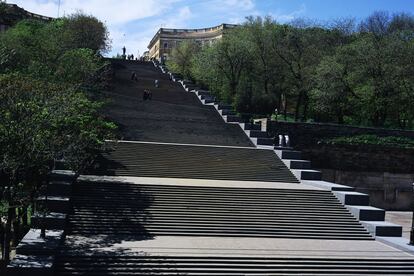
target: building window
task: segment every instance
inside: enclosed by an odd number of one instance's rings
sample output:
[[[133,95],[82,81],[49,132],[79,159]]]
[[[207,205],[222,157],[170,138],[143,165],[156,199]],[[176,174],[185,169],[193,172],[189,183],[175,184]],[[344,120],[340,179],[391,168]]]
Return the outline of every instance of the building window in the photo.
[[[168,43],[166,42],[164,42],[164,49],[167,49],[168,47]]]

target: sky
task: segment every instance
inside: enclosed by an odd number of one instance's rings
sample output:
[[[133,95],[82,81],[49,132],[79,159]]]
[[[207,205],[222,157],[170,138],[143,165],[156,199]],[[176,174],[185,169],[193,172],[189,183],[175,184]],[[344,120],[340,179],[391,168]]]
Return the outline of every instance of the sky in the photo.
[[[363,19],[375,11],[402,12],[414,13],[414,0],[59,0],[9,0],[5,2],[16,4],[31,12],[53,17],[63,16],[78,11],[94,15],[107,25],[112,43],[112,50],[105,55],[112,56],[122,52],[122,47],[125,46],[128,54],[141,55],[147,48],[149,42],[160,27],[169,28],[203,28],[215,26],[224,23],[242,23],[246,16],[271,16],[280,23],[285,23],[298,18],[306,18],[324,22],[337,18],[352,17],[358,20]]]

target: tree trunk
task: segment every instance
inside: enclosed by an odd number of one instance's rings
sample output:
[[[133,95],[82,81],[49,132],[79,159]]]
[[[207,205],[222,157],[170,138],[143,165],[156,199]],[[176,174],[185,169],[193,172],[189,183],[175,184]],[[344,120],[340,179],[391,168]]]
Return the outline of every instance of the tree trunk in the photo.
[[[303,97],[304,107],[302,116],[302,120],[306,122],[307,120],[307,116],[309,104],[309,98],[307,94],[308,93],[304,93]]]
[[[303,96],[303,92],[304,91],[300,90],[296,104],[295,115],[295,121],[299,121],[300,112],[300,108],[302,104]]]
[[[4,252],[3,254],[4,258],[4,262],[6,266],[7,266],[10,260],[10,253],[11,247],[10,247],[12,232],[11,234],[11,229],[13,217],[14,208],[9,208],[7,218],[5,230],[5,235],[3,248]]]

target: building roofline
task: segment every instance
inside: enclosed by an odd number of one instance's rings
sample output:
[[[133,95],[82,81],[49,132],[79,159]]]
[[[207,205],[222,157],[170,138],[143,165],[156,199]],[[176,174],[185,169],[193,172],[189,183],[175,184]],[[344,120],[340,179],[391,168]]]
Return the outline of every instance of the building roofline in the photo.
[[[10,3],[3,3],[6,5],[12,8],[17,9],[23,12],[27,17],[32,18],[40,19],[46,21],[50,21],[56,18],[52,17],[51,17],[38,14],[30,12],[21,7],[16,4]]]
[[[232,28],[237,26],[239,25],[233,24],[222,23],[222,24],[215,26],[207,28],[191,29],[182,29],[164,28],[160,28],[153,37],[150,42],[147,48],[150,49],[157,39],[160,34],[163,33],[170,33],[174,34],[183,33],[203,33],[205,32],[218,30],[228,28]]]

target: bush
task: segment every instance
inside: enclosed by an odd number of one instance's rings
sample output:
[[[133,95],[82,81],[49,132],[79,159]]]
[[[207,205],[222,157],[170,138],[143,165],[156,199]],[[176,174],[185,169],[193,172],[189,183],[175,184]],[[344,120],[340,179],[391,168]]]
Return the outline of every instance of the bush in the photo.
[[[410,149],[414,149],[414,139],[409,138],[405,137],[400,137],[392,136],[380,137],[376,135],[372,135],[368,134],[369,135],[361,135],[346,137],[339,137],[323,140],[322,143],[330,144],[335,145],[373,145],[394,148]]]

